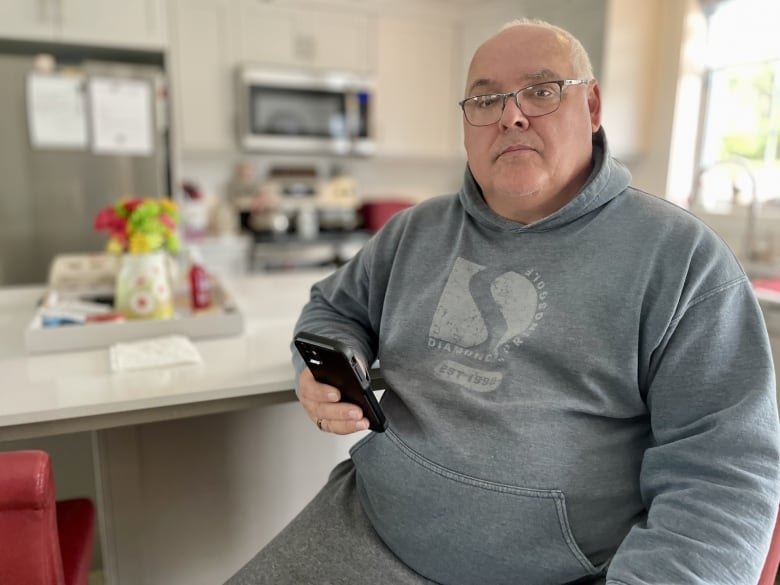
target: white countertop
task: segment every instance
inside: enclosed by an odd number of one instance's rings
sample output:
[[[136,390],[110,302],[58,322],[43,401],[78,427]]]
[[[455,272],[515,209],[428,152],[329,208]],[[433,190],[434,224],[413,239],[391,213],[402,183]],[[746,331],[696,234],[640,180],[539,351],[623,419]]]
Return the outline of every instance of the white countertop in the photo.
[[[36,301],[42,296],[43,287],[8,288],[0,289],[0,439],[4,440],[170,419],[248,407],[265,402],[293,400],[294,371],[291,365],[289,345],[294,324],[303,305],[308,299],[310,286],[325,275],[327,270],[260,275],[225,280],[224,285],[232,294],[245,316],[245,331],[239,336],[194,341],[204,363],[115,373],[110,371],[108,349],[29,355],[24,348],[23,333],[33,316]]]

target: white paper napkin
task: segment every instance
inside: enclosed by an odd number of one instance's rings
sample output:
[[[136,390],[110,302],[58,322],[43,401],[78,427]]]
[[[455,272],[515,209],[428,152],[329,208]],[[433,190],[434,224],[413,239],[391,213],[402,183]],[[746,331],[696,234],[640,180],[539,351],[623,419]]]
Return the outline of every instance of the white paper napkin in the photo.
[[[186,336],[178,335],[171,335],[155,338],[146,339],[134,342],[116,343],[109,348],[111,368],[114,372],[189,363],[201,363],[202,359],[197,349]]]

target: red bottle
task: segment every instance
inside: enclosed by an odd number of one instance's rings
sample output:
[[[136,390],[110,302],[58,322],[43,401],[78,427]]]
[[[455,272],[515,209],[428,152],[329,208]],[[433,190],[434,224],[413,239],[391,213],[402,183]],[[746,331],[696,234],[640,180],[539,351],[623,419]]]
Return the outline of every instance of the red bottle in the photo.
[[[198,254],[196,250],[190,248],[190,268],[188,273],[190,286],[191,298],[191,306],[194,311],[204,309],[210,306],[212,301],[210,287],[207,273],[200,263]]]

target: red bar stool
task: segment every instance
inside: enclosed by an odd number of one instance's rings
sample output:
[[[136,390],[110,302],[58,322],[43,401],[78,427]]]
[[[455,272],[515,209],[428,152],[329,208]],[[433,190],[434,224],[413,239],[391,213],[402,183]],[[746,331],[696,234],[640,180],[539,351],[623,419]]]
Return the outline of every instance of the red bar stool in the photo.
[[[91,500],[84,498],[56,501],[53,475],[49,455],[42,451],[0,452],[0,584],[46,585],[87,585],[94,541],[95,510]]]

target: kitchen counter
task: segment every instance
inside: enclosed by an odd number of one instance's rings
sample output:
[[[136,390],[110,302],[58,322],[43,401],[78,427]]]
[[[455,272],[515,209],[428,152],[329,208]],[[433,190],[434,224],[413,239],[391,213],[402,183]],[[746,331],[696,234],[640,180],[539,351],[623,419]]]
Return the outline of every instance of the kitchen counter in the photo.
[[[0,326],[4,332],[0,344],[0,378],[4,381],[0,395],[0,440],[137,423],[245,407],[259,401],[260,397],[293,390],[293,376],[288,345],[296,318],[307,298],[311,284],[325,275],[327,271],[306,271],[276,275],[261,275],[228,280],[226,284],[245,316],[245,332],[240,336],[194,341],[203,359],[203,364],[112,373],[109,364],[108,349],[29,355],[24,351],[23,330],[32,319],[36,302],[43,296],[43,287],[0,289]]]
[[[302,411],[293,391],[294,375],[288,346],[294,323],[313,283],[328,271],[300,271],[222,280],[245,315],[245,330],[240,336],[194,341],[203,363],[111,373],[107,348],[29,356],[24,350],[23,333],[42,294],[42,287],[0,289],[0,380],[0,441],[32,440],[78,431],[89,435],[98,511],[98,526],[106,585],[153,585],[222,583],[278,532],[315,494],[334,465],[348,455],[348,449],[362,434],[340,437],[321,433]]]
[[[300,271],[223,279],[246,317],[245,332],[240,336],[194,341],[204,363],[111,374],[107,349],[36,355],[25,354],[22,332],[31,319],[43,287],[0,289],[0,434],[1,441],[82,431],[90,434],[98,508],[99,532],[106,585],[214,584],[224,582],[291,519],[321,487],[335,463],[347,457],[349,448],[363,433],[342,437],[320,433],[302,411],[293,392],[294,377],[288,345],[295,321],[313,283],[329,271]],[[772,318],[767,318],[771,335],[779,334]]]

